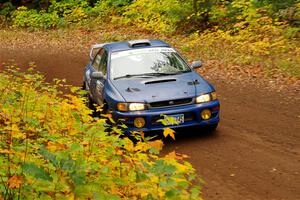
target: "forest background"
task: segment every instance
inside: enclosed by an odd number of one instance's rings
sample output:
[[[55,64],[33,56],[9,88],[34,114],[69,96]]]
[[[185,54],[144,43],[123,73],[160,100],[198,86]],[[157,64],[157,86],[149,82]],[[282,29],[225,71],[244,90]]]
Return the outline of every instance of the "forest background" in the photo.
[[[149,141],[140,134],[136,136],[139,142],[135,144],[128,139],[121,138],[121,127],[116,127],[110,132],[105,131],[107,125],[105,119],[90,117],[91,111],[85,107],[85,99],[78,88],[67,86],[60,80],[55,80],[53,84],[46,83],[43,75],[37,73],[31,68],[26,72],[21,72],[14,67],[10,67],[1,73],[0,80],[0,165],[0,199],[34,198],[47,199],[105,198],[110,199],[201,199],[201,182],[190,163],[185,161],[187,156],[171,152],[166,155],[159,155],[163,145],[161,141]],[[299,89],[300,71],[300,0],[152,0],[103,0],[99,1],[77,0],[8,1],[0,0],[0,36],[1,44],[13,48],[15,43],[30,47],[32,41],[34,48],[45,46],[49,43],[71,50],[80,44],[84,53],[92,42],[100,42],[125,40],[140,36],[147,38],[160,38],[170,43],[191,59],[204,59],[205,69],[211,69],[218,72],[227,79],[228,73],[236,78],[244,72],[256,81],[264,79],[279,80],[288,87],[292,85]],[[73,91],[69,94],[61,94],[60,87],[66,87]],[[175,137],[171,129],[165,129],[165,136]],[[245,77],[241,75],[241,80],[245,82]]]
[[[181,1],[175,0],[91,0],[43,0],[39,1],[17,0],[0,0],[0,23],[2,27],[25,28],[32,31],[36,30],[80,28],[85,30],[94,31],[108,24],[117,27],[130,27],[153,34],[180,35],[184,37],[180,43],[179,47],[188,52],[199,51],[199,55],[207,60],[221,60],[224,67],[235,64],[249,68],[258,67],[265,72],[267,76],[275,76],[279,74],[298,79],[300,74],[299,65],[300,60],[299,51],[300,23],[300,0],[185,0]]]

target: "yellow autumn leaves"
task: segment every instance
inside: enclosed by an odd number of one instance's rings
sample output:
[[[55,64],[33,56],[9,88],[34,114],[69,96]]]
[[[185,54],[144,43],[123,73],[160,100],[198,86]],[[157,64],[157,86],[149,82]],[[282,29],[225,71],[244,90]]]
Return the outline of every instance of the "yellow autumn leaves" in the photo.
[[[52,85],[45,83],[42,75],[29,72],[21,72],[13,68],[0,73],[0,138],[0,174],[2,178],[0,185],[0,199],[10,199],[14,198],[27,199],[90,199],[96,196],[100,199],[200,199],[200,187],[194,170],[190,164],[184,160],[187,156],[172,152],[164,156],[158,155],[163,147],[163,142],[159,140],[150,140],[142,133],[135,133],[135,142],[124,136],[122,130],[124,126],[112,123],[113,125],[108,132],[105,116],[100,116],[93,118],[90,111],[85,105],[85,100],[80,94],[79,88],[72,88],[70,94],[64,94],[56,88],[65,87],[64,83],[57,81]],[[163,135],[175,139],[174,131],[166,128]]]

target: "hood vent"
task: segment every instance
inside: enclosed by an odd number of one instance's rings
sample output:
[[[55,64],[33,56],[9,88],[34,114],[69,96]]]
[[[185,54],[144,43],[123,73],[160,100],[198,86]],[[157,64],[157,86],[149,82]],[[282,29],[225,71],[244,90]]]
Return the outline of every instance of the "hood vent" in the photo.
[[[141,90],[138,88],[131,88],[129,87],[125,90],[128,92],[139,92]]]
[[[145,84],[153,84],[167,82],[172,82],[177,80],[175,79],[163,79],[161,80],[157,80],[145,82]]]
[[[191,82],[187,82],[188,85],[196,85],[200,84],[198,80],[197,79]]]

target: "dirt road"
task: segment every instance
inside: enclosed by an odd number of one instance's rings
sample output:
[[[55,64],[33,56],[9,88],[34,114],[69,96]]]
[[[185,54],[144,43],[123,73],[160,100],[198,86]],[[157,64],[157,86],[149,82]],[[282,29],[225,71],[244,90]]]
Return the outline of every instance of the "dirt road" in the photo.
[[[175,142],[168,142],[165,147],[165,151],[175,151],[189,155],[193,165],[206,183],[203,190],[204,198],[208,200],[212,199],[241,200],[249,199],[276,200],[282,199],[291,200],[300,200],[300,102],[282,93],[271,92],[255,85],[239,84],[231,84],[226,81],[211,78],[211,82],[215,85],[220,96],[222,110],[221,123],[216,133],[209,135],[203,135],[199,129],[188,133],[181,133]],[[72,85],[81,85],[83,67],[87,61],[87,55],[66,53],[51,51],[24,50],[16,51],[7,50],[0,47],[0,62],[3,63],[14,57],[15,62],[24,66],[29,62],[34,61],[37,65],[39,71],[44,72],[49,80],[55,77],[67,79]],[[299,100],[299,95],[295,95]]]

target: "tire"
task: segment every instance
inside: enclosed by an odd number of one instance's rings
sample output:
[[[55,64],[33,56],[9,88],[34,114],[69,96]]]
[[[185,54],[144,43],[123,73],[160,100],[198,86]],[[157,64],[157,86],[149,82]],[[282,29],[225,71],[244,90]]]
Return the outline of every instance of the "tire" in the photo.
[[[92,112],[95,112],[95,108],[93,100],[92,100],[89,96],[88,94],[86,105],[87,103],[87,107],[92,110],[94,111]]]
[[[90,109],[94,111],[95,109],[93,101],[88,93],[88,91],[86,90],[86,86],[84,81],[82,85],[82,90],[83,90],[87,92],[84,96],[86,99],[86,106]]]
[[[205,127],[208,132],[211,133],[215,132],[218,126],[218,123],[212,125],[208,125],[207,127]]]

